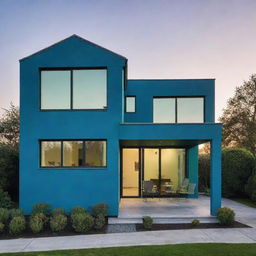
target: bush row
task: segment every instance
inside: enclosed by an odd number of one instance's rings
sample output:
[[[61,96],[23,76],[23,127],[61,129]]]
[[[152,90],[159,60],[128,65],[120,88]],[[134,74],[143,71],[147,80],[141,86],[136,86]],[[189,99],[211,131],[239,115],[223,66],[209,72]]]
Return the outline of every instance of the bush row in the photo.
[[[66,228],[68,224],[68,220],[70,219],[72,227],[75,232],[85,233],[93,229],[99,230],[103,228],[106,222],[106,218],[108,211],[108,205],[105,203],[100,203],[92,207],[92,215],[88,213],[86,209],[80,206],[75,207],[71,210],[70,214],[66,212],[63,208],[57,208],[51,211],[51,205],[46,203],[40,203],[33,206],[32,213],[29,218],[25,218],[24,214],[22,209],[13,209],[9,210],[5,208],[0,208],[0,233],[8,230],[9,234],[14,235],[18,235],[24,232],[27,226],[33,233],[37,233],[41,232],[50,226],[51,232],[58,232],[62,231]]]

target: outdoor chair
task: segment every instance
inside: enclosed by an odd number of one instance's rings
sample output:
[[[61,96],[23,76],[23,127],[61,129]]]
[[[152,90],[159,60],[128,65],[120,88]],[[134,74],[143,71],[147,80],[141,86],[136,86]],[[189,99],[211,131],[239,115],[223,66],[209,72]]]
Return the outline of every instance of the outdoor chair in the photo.
[[[179,187],[177,192],[180,192],[178,193],[182,192],[186,192],[188,189],[189,183],[189,179],[188,178],[184,178],[184,179],[180,187]]]
[[[154,182],[151,180],[149,181],[143,181],[143,185],[144,191],[143,190],[144,195],[149,196],[153,197],[152,198],[157,195],[158,195],[158,191],[157,190],[154,186]]]
[[[179,194],[193,195],[195,193],[195,189],[196,185],[197,184],[189,183],[186,192],[185,190],[183,191],[179,191]]]

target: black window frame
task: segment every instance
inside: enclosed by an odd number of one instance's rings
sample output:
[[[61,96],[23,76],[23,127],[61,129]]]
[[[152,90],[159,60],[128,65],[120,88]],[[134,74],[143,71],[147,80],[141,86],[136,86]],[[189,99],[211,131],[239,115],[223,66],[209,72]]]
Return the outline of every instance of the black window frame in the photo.
[[[136,101],[136,96],[134,95],[128,95],[126,96],[125,97],[125,113],[136,113],[136,104],[137,106]],[[134,98],[134,111],[127,111],[127,98]]]
[[[152,123],[157,124],[162,124],[164,123],[160,123],[154,122],[154,99],[168,98],[174,98],[175,100],[175,122],[173,123],[165,123],[168,124],[194,124],[190,122],[177,122],[178,118],[178,111],[177,107],[178,107],[177,103],[177,99],[180,98],[202,98],[203,100],[203,121],[202,123],[205,123],[206,118],[205,117],[205,106],[206,108],[205,101],[205,96],[199,95],[197,96],[153,96],[153,100],[152,107],[153,111],[152,112]],[[200,125],[201,123],[201,122],[199,123]],[[194,122],[197,123],[199,122]]]
[[[102,66],[100,67],[64,67],[44,68],[39,68],[39,110],[43,112],[52,111],[107,111],[108,109],[108,81],[109,71],[107,67],[106,66]],[[106,70],[106,107],[104,108],[86,109],[88,108],[81,109],[83,108],[75,109],[73,107],[73,71],[76,70]],[[41,107],[42,93],[42,85],[41,72],[44,71],[70,71],[70,108],[60,109],[42,109]]]
[[[107,143],[107,139],[40,139],[39,142],[39,167],[42,169],[106,169],[107,167],[107,157],[108,153],[107,147],[108,147]],[[86,152],[85,145],[86,141],[101,141],[106,143],[106,160],[105,158],[106,165],[104,166],[91,166],[85,165],[85,158]],[[83,156],[82,161],[83,165],[81,166],[65,166],[63,165],[64,161],[64,149],[63,142],[65,141],[82,141],[83,143]],[[61,165],[59,166],[42,166],[42,142],[46,142],[48,141],[61,142]]]

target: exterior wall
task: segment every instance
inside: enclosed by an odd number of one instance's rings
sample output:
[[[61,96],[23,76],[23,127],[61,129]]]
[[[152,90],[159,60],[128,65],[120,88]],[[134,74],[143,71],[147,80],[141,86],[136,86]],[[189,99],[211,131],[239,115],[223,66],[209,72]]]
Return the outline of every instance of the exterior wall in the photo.
[[[198,149],[197,145],[205,141],[213,142],[212,155],[211,182],[212,186],[211,211],[214,216],[221,202],[220,194],[220,158],[221,124],[214,124],[214,80],[210,79],[186,80],[129,80],[125,92],[122,88],[123,70],[126,64],[126,59],[76,37],[71,37],[64,41],[21,61],[20,66],[20,114],[21,118],[20,143],[20,207],[24,209],[26,214],[30,213],[33,204],[40,202],[48,202],[54,207],[63,207],[68,210],[77,205],[88,207],[103,201],[109,204],[110,208],[109,216],[117,216],[120,196],[120,157],[119,140],[174,140],[188,149],[188,170],[190,181],[198,184]],[[107,67],[107,92],[108,110],[74,110],[40,111],[40,68],[85,68],[88,67]],[[40,168],[39,149],[39,142],[43,139],[107,139],[107,167],[102,169],[84,168]],[[153,96],[203,96],[205,100],[205,124],[152,124],[153,116]],[[136,96],[136,113],[124,113],[124,96]]]
[[[21,117],[20,166],[20,207],[24,209],[25,213],[29,213],[33,204],[40,202],[48,202],[54,207],[64,207],[68,210],[77,205],[88,207],[103,201],[110,205],[110,215],[117,215],[118,211],[119,189],[119,166],[118,157],[119,153],[118,126],[122,119],[122,74],[122,70],[126,60],[75,37],[71,37],[67,40],[29,58],[22,60],[20,66],[20,113]],[[46,111],[40,111],[40,75],[39,68],[48,68],[55,67],[107,67],[108,72],[107,81],[108,109],[96,111],[82,110]],[[107,168],[99,169],[72,168],[66,169],[40,168],[39,149],[39,139],[107,139]]]
[[[125,96],[136,96],[136,113],[125,113],[125,122],[153,123],[153,96],[203,96],[205,99],[205,123],[214,123],[215,115],[214,109],[215,109],[214,103],[215,101],[215,79],[189,79],[187,80],[128,80],[128,84],[127,88],[125,92]]]
[[[194,195],[188,195],[189,198],[197,198],[198,196],[198,146],[194,146],[194,147],[188,149],[188,159],[188,172],[189,182],[195,184],[196,184],[195,192]]]

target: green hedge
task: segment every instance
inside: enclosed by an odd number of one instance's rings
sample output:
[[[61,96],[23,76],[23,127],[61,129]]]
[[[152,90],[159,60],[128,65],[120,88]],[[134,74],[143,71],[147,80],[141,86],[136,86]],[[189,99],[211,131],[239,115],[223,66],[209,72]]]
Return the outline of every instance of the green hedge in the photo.
[[[246,196],[245,187],[246,182],[247,184],[248,179],[252,174],[254,170],[255,166],[255,158],[252,153],[251,153],[245,149],[239,148],[228,148],[223,150],[222,155],[222,192],[223,196],[228,197],[235,197]]]
[[[203,192],[207,189],[205,188],[210,188],[210,155],[208,154],[201,154],[203,155],[199,155],[198,169],[199,171],[199,191],[202,192]]]

